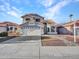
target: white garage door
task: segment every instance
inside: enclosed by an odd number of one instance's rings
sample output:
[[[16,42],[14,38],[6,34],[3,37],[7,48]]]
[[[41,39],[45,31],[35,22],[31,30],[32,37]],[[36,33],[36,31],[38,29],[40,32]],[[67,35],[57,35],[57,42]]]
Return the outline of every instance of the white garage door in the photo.
[[[40,27],[26,27],[24,28],[23,29],[23,36],[40,36],[41,35],[41,31]]]

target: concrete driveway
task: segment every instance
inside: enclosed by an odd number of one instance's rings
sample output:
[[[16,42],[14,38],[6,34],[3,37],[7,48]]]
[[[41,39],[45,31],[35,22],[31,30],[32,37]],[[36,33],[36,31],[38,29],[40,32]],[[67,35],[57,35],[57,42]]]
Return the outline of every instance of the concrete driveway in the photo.
[[[79,47],[77,46],[71,46],[73,47],[69,46],[65,46],[67,47],[61,46],[55,46],[57,47],[53,46],[41,46],[41,40],[40,39],[38,40],[26,40],[26,37],[18,37],[4,42],[2,43],[0,43],[0,59],[4,58],[5,59],[16,59],[14,58],[18,59],[16,58],[21,59],[79,59]]]
[[[13,39],[12,39],[1,43],[0,46],[0,57],[1,59],[4,58],[20,58],[23,59],[21,58],[32,59],[38,59],[39,55],[39,49],[40,43],[40,39],[38,40],[26,40],[26,37],[18,37]]]

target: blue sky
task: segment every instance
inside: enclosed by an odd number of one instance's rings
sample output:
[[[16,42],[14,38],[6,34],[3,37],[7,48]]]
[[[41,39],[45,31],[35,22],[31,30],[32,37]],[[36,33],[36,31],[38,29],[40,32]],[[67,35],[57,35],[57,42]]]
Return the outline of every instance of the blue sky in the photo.
[[[45,19],[51,19],[57,22],[58,23],[62,23],[70,21],[69,20],[69,15],[71,14],[75,15],[73,17],[73,19],[77,19],[75,20],[79,19],[79,0],[0,0],[0,22],[7,21],[15,22],[16,23],[21,24],[22,22],[21,16],[25,14],[32,13],[36,13],[45,17]]]

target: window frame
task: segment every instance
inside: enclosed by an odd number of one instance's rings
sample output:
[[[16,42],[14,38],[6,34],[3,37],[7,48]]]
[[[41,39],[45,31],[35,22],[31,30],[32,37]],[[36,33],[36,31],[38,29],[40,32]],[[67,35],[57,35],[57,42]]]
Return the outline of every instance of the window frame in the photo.
[[[37,22],[40,22],[40,19],[38,18],[34,20]]]

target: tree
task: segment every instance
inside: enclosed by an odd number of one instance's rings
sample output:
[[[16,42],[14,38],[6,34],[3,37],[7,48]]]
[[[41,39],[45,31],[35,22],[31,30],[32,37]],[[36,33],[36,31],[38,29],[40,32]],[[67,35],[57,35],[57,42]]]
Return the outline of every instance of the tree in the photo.
[[[72,21],[73,14],[70,14],[69,17],[70,17],[70,21]]]

